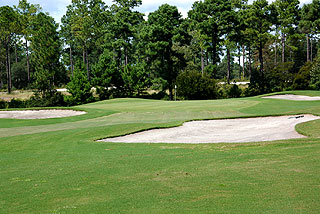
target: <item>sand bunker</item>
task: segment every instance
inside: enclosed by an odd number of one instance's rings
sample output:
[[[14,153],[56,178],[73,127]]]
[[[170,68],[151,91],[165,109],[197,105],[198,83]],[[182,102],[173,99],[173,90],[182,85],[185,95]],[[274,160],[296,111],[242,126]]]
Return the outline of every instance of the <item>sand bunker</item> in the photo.
[[[303,122],[320,119],[320,117],[309,115],[298,115],[296,116],[264,117],[256,118],[234,119],[199,121],[187,122],[182,125],[183,126],[165,129],[156,129],[114,138],[109,138],[99,141],[108,142],[137,143],[219,143],[223,142],[236,143],[249,142],[268,141],[297,138],[301,138],[306,137],[295,132],[295,125]]]
[[[289,100],[302,101],[307,101],[320,100],[320,97],[318,96],[314,97],[298,95],[286,94],[282,95],[277,95],[262,97],[263,98],[281,99]]]
[[[57,118],[73,116],[81,115],[87,113],[82,111],[64,110],[26,110],[24,111],[0,111],[0,118],[4,118],[21,119],[38,119]]]

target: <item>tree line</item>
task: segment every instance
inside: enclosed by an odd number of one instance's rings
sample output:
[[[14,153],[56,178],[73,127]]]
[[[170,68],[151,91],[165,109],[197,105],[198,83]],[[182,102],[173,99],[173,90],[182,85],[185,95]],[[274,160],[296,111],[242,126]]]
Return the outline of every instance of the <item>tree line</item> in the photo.
[[[255,0],[251,5],[245,0],[212,0],[196,1],[184,19],[176,7],[164,3],[155,11],[146,16],[135,9],[143,4],[141,0],[116,0],[110,7],[101,0],[72,0],[59,26],[49,14],[43,11],[40,5],[31,4],[26,0],[20,0],[18,5],[12,7],[6,6],[0,7],[0,88],[5,89],[10,93],[12,89],[34,88],[40,98],[51,98],[57,95],[55,88],[66,85],[72,95],[70,102],[77,104],[92,100],[91,88],[94,87],[99,98],[142,96],[148,88],[163,92],[169,90],[169,99],[173,99],[174,86],[178,84],[178,94],[184,99],[217,98],[224,93],[217,82],[250,79],[250,85],[242,94],[252,95],[289,89],[320,89],[318,49],[318,36],[320,28],[320,0],[315,0],[299,8],[299,0],[277,0],[270,4],[265,0]],[[228,88],[231,97],[238,93],[239,89],[235,87]]]

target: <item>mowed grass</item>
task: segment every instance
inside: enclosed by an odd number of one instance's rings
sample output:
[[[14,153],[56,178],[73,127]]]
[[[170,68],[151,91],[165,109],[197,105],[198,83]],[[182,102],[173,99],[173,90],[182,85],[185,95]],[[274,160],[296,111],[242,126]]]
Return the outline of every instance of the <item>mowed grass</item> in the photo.
[[[99,143],[94,140],[110,136],[116,136],[152,128],[176,126],[190,120],[299,114],[304,113],[320,115],[320,101],[291,101],[255,98],[250,98],[204,101],[182,101],[176,102],[136,99],[116,99],[79,106],[73,109],[88,111],[86,115],[74,117],[42,120],[18,120],[0,119],[0,213],[320,213],[320,120],[299,124],[296,129],[310,138],[280,141],[237,144],[139,144]],[[293,92],[306,95],[320,96],[320,92]]]

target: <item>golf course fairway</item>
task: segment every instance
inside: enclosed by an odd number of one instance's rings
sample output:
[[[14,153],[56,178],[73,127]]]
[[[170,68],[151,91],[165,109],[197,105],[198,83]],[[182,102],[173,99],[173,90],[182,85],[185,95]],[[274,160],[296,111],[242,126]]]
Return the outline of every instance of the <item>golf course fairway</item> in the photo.
[[[199,120],[241,118],[309,114],[320,116],[320,100],[310,101],[301,101],[274,99],[263,99],[259,97],[198,101],[166,101],[124,98],[108,100],[74,107],[70,109],[88,112],[78,116],[35,120],[27,119],[0,119],[0,213],[126,213],[320,213],[320,119],[296,125],[296,131],[308,137],[297,139],[246,143],[186,144],[118,143],[98,142],[99,139],[124,135],[150,129],[179,126],[188,121]],[[282,93],[310,96],[320,96],[320,91],[295,91]]]

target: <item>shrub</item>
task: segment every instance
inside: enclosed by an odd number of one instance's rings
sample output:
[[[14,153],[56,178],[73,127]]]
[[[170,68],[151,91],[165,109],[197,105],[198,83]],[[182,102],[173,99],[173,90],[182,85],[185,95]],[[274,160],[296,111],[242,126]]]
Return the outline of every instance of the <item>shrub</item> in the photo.
[[[250,80],[250,81],[247,91],[246,89],[246,94],[249,96],[251,96],[266,93],[267,89],[266,83],[266,79],[264,73],[262,73],[258,70],[256,69],[252,69]]]
[[[318,90],[320,90],[320,80],[313,85],[315,85],[315,89]]]
[[[94,66],[93,64],[92,71],[93,77],[92,82],[93,86],[97,89],[96,93],[98,94],[100,100],[108,99],[112,97],[120,97],[121,95],[121,88],[122,88],[124,84],[122,79],[120,70],[113,59],[112,54],[105,50],[103,54],[102,53],[98,61]]]
[[[47,107],[62,106],[66,106],[67,104],[64,100],[64,96],[59,92],[55,91],[57,90],[53,90],[49,92],[46,92],[43,97],[41,96],[37,93],[30,98],[29,100],[25,101],[26,103],[26,107]]]
[[[237,86],[239,85],[233,84],[232,86],[227,89],[227,94],[228,98],[237,98],[241,96],[242,92],[242,90]]]
[[[186,71],[179,74],[176,80],[177,88],[177,94],[184,99],[194,100],[199,99],[213,99],[217,98],[217,85],[215,80],[211,78],[210,77],[209,75],[205,74],[202,76],[200,72],[194,71]]]
[[[165,91],[168,87],[168,82],[162,78],[160,77],[161,78],[156,78],[152,80],[152,84],[151,89],[154,90],[161,91]]]
[[[292,87],[297,90],[302,89],[309,89],[310,79],[311,81],[310,72],[312,67],[312,63],[311,62],[307,62],[299,71],[294,80],[293,83]]]
[[[6,109],[7,107],[7,102],[3,100],[0,100],[0,109]]]
[[[67,85],[68,92],[72,94],[71,95],[68,99],[71,105],[77,105],[85,103],[88,103],[94,100],[91,90],[91,85],[87,77],[85,69],[75,68],[74,72],[74,76],[72,77],[70,82]]]
[[[124,83],[124,87],[125,95],[127,96],[140,95],[146,89],[149,84],[149,78],[147,78],[147,75],[144,64],[136,64],[134,65],[128,65],[123,68],[121,72],[121,76]]]
[[[206,66],[205,67],[204,72],[212,77],[217,79],[221,79],[225,76],[223,71],[222,73],[220,72],[218,72],[218,67],[219,66],[210,64]]]
[[[277,63],[277,65],[273,67],[273,68],[266,72],[266,86],[268,89],[268,91],[282,91],[291,85],[294,77],[293,74],[294,62],[280,62],[282,63]]]
[[[53,90],[52,79],[53,79],[52,75],[49,71],[45,70],[40,70],[38,71],[37,71],[32,75],[35,80],[34,80],[33,84],[33,88],[37,89],[36,90],[36,94],[37,94],[43,98],[52,90]]]
[[[22,100],[17,99],[13,99],[9,102],[8,103],[8,108],[25,108],[26,106],[26,102]]]
[[[312,83],[315,87],[315,89],[320,90],[320,54],[318,53],[317,57],[316,57],[311,69],[310,74],[310,79],[311,85]]]
[[[244,90],[244,96],[248,97],[249,96],[255,96],[261,94],[260,90],[256,87],[251,87],[249,83],[249,87]]]
[[[16,63],[13,63],[11,68],[12,76],[12,83],[15,88],[19,89],[26,88],[28,85],[28,81],[26,65],[26,58],[23,58],[22,60]]]
[[[158,91],[160,92],[155,92],[149,95],[142,95],[141,98],[153,99],[162,100],[169,100],[169,98],[168,94],[164,91]]]

